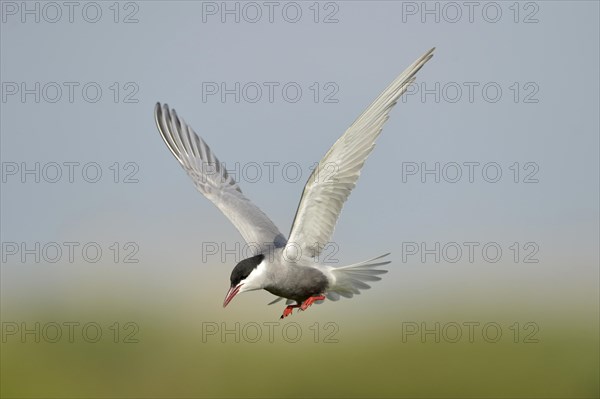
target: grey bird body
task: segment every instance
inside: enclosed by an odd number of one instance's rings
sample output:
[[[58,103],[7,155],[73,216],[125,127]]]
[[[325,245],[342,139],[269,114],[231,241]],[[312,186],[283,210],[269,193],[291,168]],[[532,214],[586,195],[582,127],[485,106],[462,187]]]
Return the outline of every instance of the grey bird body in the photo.
[[[349,298],[370,286],[366,283],[379,280],[379,275],[388,272],[377,267],[390,263],[382,260],[387,254],[356,264],[340,267],[326,266],[315,261],[329,241],[342,208],[355,185],[365,161],[372,150],[390,111],[415,78],[416,74],[432,56],[433,48],[411,65],[391,83],[345,132],[328,151],[316,167],[305,185],[290,233],[287,239],[267,216],[243,194],[241,189],[207,145],[168,105],[157,104],[155,110],[155,122],[166,145],[190,177],[199,191],[219,208],[238,230],[248,245],[255,250],[253,256],[238,263],[231,273],[229,290],[224,301],[224,307],[240,292],[263,289],[279,297],[272,304],[282,299],[297,303],[287,307],[282,317],[291,314],[291,308],[300,307],[303,311],[312,303],[326,298],[335,301],[341,296]]]
[[[274,295],[296,301],[296,303],[301,303],[310,297],[324,294],[328,289],[331,283],[326,274],[325,269],[321,270],[318,265],[308,259],[293,262],[285,261],[283,254],[283,249],[277,249],[273,257],[275,261],[266,265],[268,275],[264,289]]]

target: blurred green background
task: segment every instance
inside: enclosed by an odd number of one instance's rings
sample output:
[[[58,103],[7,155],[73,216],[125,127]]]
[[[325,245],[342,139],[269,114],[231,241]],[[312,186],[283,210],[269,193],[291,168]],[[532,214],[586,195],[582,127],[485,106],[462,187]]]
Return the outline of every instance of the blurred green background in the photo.
[[[271,295],[257,292],[239,296],[225,310],[220,307],[226,286],[226,269],[217,278],[208,266],[141,287],[135,287],[136,273],[122,273],[112,289],[89,280],[84,287],[64,286],[41,302],[25,299],[32,293],[11,291],[13,300],[2,297],[2,397],[66,398],[93,397],[485,397],[593,398],[598,396],[598,342],[597,307],[555,297],[553,304],[524,300],[517,295],[499,297],[493,287],[484,295],[469,285],[458,284],[448,287],[462,292],[387,292],[379,285],[355,299],[315,305],[284,320],[278,319],[284,305],[265,306]],[[68,327],[63,324],[61,340],[51,343],[57,331],[45,324],[75,322],[73,342],[69,342]],[[84,338],[83,325],[93,321],[103,329],[97,343],[88,343],[98,335],[92,327]],[[22,321],[32,330],[39,321],[39,344],[32,333],[21,336]],[[7,322],[17,322],[18,332],[9,336]],[[403,265],[392,264],[391,276],[401,274]],[[77,301],[57,301],[48,298],[59,296]],[[72,271],[86,266],[71,265]],[[116,339],[114,323],[119,322]],[[457,337],[457,324],[463,334]],[[133,321],[137,328],[125,325]],[[142,266],[132,266],[140,273]],[[474,328],[469,336],[469,322]],[[230,331],[222,336],[223,327]],[[471,265],[473,269],[487,266]]]

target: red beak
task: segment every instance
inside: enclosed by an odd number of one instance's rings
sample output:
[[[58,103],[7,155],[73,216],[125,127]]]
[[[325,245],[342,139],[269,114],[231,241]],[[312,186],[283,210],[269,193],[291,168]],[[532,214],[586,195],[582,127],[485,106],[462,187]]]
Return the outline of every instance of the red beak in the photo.
[[[229,303],[236,295],[239,291],[242,285],[243,284],[240,284],[235,287],[231,287],[228,291],[225,298],[223,305],[223,307],[226,307]]]

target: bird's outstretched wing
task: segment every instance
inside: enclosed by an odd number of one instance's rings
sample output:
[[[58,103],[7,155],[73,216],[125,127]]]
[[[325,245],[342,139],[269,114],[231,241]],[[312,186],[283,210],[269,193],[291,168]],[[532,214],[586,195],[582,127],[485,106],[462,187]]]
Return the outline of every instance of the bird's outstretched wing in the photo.
[[[260,209],[244,196],[239,186],[212,152],[208,146],[183,119],[178,117],[175,110],[170,110],[167,104],[162,105],[157,103],[155,109],[155,120],[159,131],[167,146],[193,181],[197,189],[220,209],[238,230],[253,252],[257,253],[271,247],[283,247],[286,242],[285,238],[273,223]]]
[[[388,117],[390,111],[396,103],[398,99],[415,79],[415,75],[432,56],[435,49],[431,49],[400,74],[358,118],[334,144],[319,163],[309,178],[304,188],[287,244],[290,248],[294,245],[296,252],[299,248],[304,256],[316,257],[330,239],[344,203],[355,185],[364,162],[374,147],[375,141]]]

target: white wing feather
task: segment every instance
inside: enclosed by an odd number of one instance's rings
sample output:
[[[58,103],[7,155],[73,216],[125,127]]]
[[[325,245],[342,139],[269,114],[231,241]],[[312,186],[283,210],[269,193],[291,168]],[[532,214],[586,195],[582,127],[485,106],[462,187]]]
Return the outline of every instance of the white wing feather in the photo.
[[[390,111],[396,103],[398,99],[415,79],[415,75],[432,56],[435,49],[431,49],[398,76],[358,118],[334,144],[319,163],[305,185],[287,244],[299,247],[303,254],[313,257],[318,255],[330,239],[342,208],[357,180],[364,162],[372,150]]]
[[[197,189],[207,198],[216,205],[238,230],[246,242],[257,253],[273,247],[283,247],[286,242],[285,238],[273,223],[260,209],[244,196],[238,185],[204,142],[183,119],[179,118],[174,110],[170,110],[167,104],[157,103],[155,110],[155,118],[158,129],[167,146],[193,181]]]

